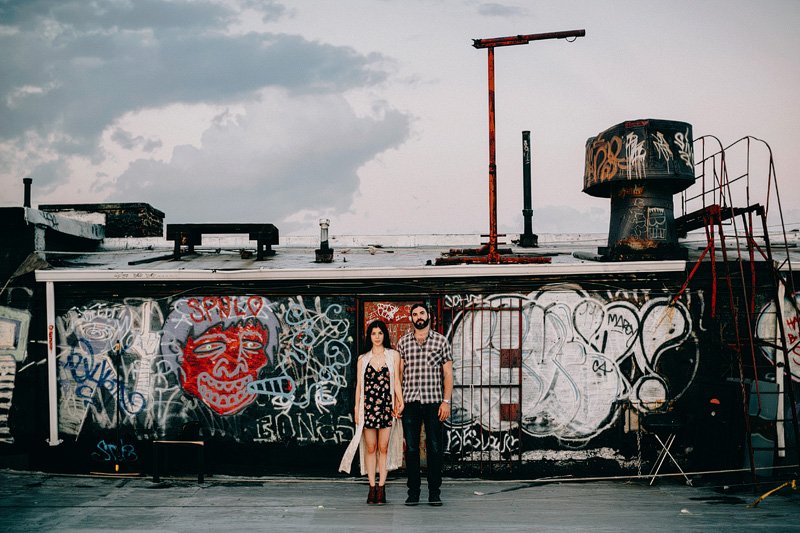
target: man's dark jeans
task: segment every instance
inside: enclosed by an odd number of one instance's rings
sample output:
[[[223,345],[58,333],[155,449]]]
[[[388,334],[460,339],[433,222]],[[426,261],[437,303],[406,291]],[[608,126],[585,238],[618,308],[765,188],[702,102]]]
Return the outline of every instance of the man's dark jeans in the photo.
[[[429,495],[439,497],[442,480],[441,472],[442,460],[442,424],[438,418],[439,403],[430,403],[410,402],[405,404],[402,416],[403,431],[406,444],[406,461],[408,494],[419,497],[421,482],[420,473],[420,447],[421,427],[424,422],[426,435],[427,469],[427,479]]]

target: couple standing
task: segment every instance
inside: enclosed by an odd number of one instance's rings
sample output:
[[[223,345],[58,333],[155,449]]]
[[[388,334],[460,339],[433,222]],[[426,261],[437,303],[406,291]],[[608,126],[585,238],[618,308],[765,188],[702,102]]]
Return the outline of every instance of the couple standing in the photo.
[[[343,457],[339,469],[348,473],[357,447],[360,452],[361,474],[367,473],[370,486],[367,504],[386,504],[385,483],[388,470],[398,469],[402,463],[402,442],[405,437],[408,496],[405,505],[418,505],[421,487],[420,464],[420,447],[421,427],[424,422],[426,435],[428,498],[429,505],[442,506],[440,497],[442,457],[442,422],[449,417],[453,385],[452,352],[450,345],[444,336],[430,329],[430,315],[425,304],[417,303],[411,306],[410,320],[414,328],[398,340],[397,351],[392,350],[387,327],[383,321],[370,322],[366,332],[366,344],[372,348],[358,359],[355,414],[356,432]],[[402,420],[403,436],[398,430],[397,418]],[[376,486],[376,470],[380,478]]]

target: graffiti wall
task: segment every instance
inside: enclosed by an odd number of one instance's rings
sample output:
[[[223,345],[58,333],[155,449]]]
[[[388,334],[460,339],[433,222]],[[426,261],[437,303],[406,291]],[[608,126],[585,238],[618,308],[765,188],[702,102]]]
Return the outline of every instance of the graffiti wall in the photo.
[[[756,324],[756,335],[758,342],[760,354],[768,360],[774,366],[776,362],[776,358],[780,358],[789,371],[793,381],[800,381],[800,314],[797,310],[800,306],[800,295],[789,296],[785,295],[783,303],[782,315],[785,344],[788,350],[788,357],[784,358],[782,349],[776,350],[776,346],[782,347],[781,338],[781,327],[778,310],[774,300],[764,305],[757,317]]]
[[[240,460],[251,462],[259,450],[289,450],[297,446],[316,445],[322,455],[340,453],[355,432],[352,414],[356,359],[365,325],[376,318],[391,324],[394,342],[408,327],[409,296],[390,294],[387,298],[249,293],[220,296],[216,294],[81,300],[77,294],[56,312],[59,435],[88,461],[113,465],[150,461],[149,440],[179,438],[191,430],[235,456],[237,449],[248,450]],[[453,412],[444,430],[449,465],[482,461],[601,458],[626,466],[636,442],[639,417],[689,398],[710,350],[702,349],[705,311],[702,292],[688,291],[673,305],[669,288],[601,288],[597,285],[551,284],[528,290],[453,293],[427,296],[438,328],[452,342],[454,358]]]
[[[352,437],[351,391],[354,338],[353,301],[340,298],[298,297],[270,299],[259,295],[193,296],[163,300],[132,298],[118,302],[98,301],[70,309],[57,318],[58,338],[59,430],[63,437],[80,438],[83,434],[120,428],[139,439],[176,436],[188,426],[197,427],[204,436],[249,443],[295,442],[314,443],[343,443]],[[92,456],[101,461],[135,460],[137,455],[131,441],[99,439]]]
[[[454,384],[453,415],[448,424],[447,449],[453,454],[466,458],[489,450],[505,457],[545,447],[573,450],[587,447],[612,427],[619,427],[624,409],[644,413],[669,406],[688,390],[698,370],[700,354],[697,332],[698,324],[689,309],[694,305],[696,317],[703,305],[700,295],[670,305],[670,296],[645,290],[588,292],[575,285],[554,285],[526,294],[497,294],[481,297],[452,295],[445,299],[446,316],[450,316],[449,332],[454,352]]]

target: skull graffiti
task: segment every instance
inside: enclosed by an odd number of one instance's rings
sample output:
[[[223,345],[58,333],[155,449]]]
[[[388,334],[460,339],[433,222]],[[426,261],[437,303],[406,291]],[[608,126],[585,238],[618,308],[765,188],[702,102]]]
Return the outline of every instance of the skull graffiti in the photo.
[[[247,387],[259,379],[259,373],[274,361],[278,343],[279,324],[268,299],[257,296],[220,296],[216,297],[190,297],[177,300],[165,324],[161,343],[164,364],[169,365],[178,377],[184,393],[199,400],[216,414],[226,416],[238,414],[255,401],[258,395]]]
[[[180,381],[183,389],[201,400],[217,413],[226,415],[238,412],[255,400],[256,395],[247,391],[247,385],[257,379],[258,373],[268,362],[264,349],[268,344],[269,334],[259,322],[253,319],[249,319],[243,322],[224,329],[218,324],[195,338],[189,337],[186,343],[182,365],[184,371]]]

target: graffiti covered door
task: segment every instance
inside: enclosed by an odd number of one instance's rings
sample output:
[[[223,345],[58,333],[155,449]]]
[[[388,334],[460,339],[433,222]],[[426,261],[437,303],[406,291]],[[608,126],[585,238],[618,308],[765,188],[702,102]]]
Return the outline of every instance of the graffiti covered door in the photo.
[[[488,301],[479,298],[459,297],[445,297],[443,313],[445,323],[449,325],[448,337],[452,342],[454,357],[454,383],[452,415],[446,426],[445,451],[452,461],[475,467],[482,473],[512,470],[522,459],[520,424],[523,393],[522,382],[523,301],[519,296],[509,296]]]
[[[398,340],[406,333],[411,330],[410,317],[410,308],[414,301],[407,302],[395,301],[364,301],[362,309],[362,328],[359,333],[363,334],[370,323],[376,320],[381,320],[386,324],[390,335],[390,340],[393,347],[397,345]],[[371,349],[369,343],[359,347],[359,354]],[[360,338],[360,342],[366,339]]]

